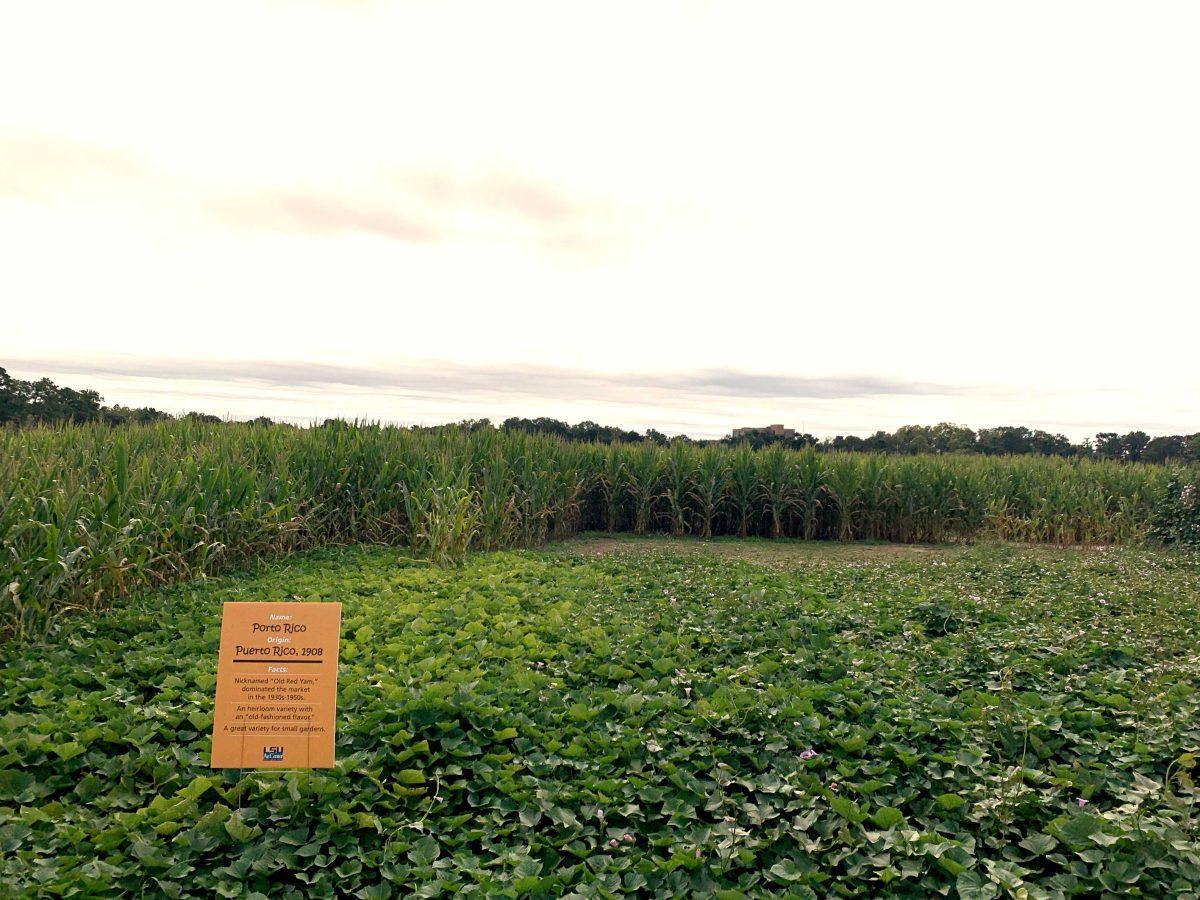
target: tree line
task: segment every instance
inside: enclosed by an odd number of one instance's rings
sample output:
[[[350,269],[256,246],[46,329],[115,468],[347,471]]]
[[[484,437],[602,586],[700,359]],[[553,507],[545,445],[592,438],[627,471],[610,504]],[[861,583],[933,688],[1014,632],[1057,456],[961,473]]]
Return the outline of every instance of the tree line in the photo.
[[[755,429],[735,437],[731,435],[717,440],[694,440],[685,435],[672,438],[652,428],[643,433],[585,421],[574,425],[547,417],[531,419],[512,417],[500,424],[501,430],[554,435],[566,440],[608,443],[630,443],[649,440],[662,445],[676,441],[695,444],[749,445],[757,449],[776,445],[792,449],[811,447],[826,451],[875,452],[904,455],[957,453],[989,455],[1035,455],[1107,459],[1137,462],[1200,462],[1200,433],[1152,437],[1143,431],[1098,433],[1094,438],[1075,443],[1063,435],[1020,426],[1002,426],[977,430],[950,423],[902,426],[894,432],[879,430],[870,436],[840,435],[822,440],[806,432],[784,436],[765,429]],[[470,428],[493,427],[488,419],[459,423]]]
[[[94,390],[80,390],[58,385],[48,378],[32,381],[25,381],[12,377],[5,368],[0,367],[0,425],[11,424],[15,425],[101,422],[112,425],[127,424],[142,424],[179,418],[215,423],[223,422],[219,416],[191,411],[179,417],[151,407],[129,407],[120,405],[104,406],[102,397]],[[271,424],[271,420],[265,416],[252,421],[258,424]]]
[[[856,452],[878,452],[903,455],[959,453],[989,455],[1035,455],[1109,459],[1136,462],[1200,462],[1200,434],[1152,436],[1143,431],[1098,433],[1094,438],[1075,443],[1063,435],[1020,426],[1002,426],[977,430],[951,423],[903,426],[892,432],[880,430],[867,437],[844,435],[821,439],[805,432],[783,436],[764,429],[715,440],[693,439],[685,435],[671,437],[652,427],[643,432],[586,421],[572,424],[556,419],[510,417],[497,426],[488,419],[466,420],[452,426],[472,430],[487,428],[555,436],[571,442],[634,443],[649,441],[663,446],[670,443],[748,445],[756,449],[777,445],[793,449],[812,447],[822,450]],[[15,424],[103,422],[110,425],[137,424],[180,418],[219,424],[221,417],[193,411],[178,417],[152,407],[107,406],[97,391],[59,386],[46,377],[34,382],[16,379],[0,366],[0,425]],[[261,415],[249,423],[270,426],[272,419]],[[346,425],[340,420],[325,420],[324,426]]]

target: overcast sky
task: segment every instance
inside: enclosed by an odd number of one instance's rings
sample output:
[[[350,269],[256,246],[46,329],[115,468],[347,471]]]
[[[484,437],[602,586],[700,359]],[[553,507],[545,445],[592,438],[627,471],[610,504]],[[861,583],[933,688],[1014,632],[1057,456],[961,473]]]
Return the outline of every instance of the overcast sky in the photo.
[[[479,416],[540,415],[716,436],[737,425],[780,422],[819,434],[865,433],[906,423],[1027,424],[1081,437],[1109,429],[1200,431],[1200,53],[1200,4],[1079,2],[563,3],[204,2],[196,3],[9,3],[0,18],[0,364],[14,374],[97,388],[111,402],[246,416],[363,416],[424,424]]]

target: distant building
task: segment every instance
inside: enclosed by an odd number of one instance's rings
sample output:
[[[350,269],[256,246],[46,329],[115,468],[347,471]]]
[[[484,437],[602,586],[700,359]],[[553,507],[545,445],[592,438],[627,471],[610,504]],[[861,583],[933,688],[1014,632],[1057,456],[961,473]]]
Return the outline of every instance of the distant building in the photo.
[[[770,434],[787,439],[794,437],[796,433],[795,429],[786,428],[781,424],[773,424],[763,427],[754,427],[738,428],[733,430],[732,436],[736,438],[758,434]]]

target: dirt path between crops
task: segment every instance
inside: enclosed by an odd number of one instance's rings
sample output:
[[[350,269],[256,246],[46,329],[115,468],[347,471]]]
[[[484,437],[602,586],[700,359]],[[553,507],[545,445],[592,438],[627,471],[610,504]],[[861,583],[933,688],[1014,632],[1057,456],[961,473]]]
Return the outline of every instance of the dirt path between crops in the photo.
[[[863,562],[883,562],[908,559],[932,558],[953,553],[959,548],[955,545],[899,544],[864,542],[841,543],[828,541],[741,539],[724,538],[707,541],[684,537],[652,536],[645,537],[586,534],[558,545],[560,549],[579,556],[592,557],[623,553],[632,554],[661,553],[708,556],[745,561],[784,568],[790,568],[826,562],[846,563]]]

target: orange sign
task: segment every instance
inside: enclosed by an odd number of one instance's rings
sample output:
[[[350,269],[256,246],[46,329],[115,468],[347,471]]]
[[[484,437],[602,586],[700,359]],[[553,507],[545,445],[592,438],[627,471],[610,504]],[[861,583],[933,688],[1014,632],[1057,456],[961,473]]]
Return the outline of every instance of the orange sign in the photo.
[[[211,763],[212,768],[326,768],[334,765],[335,711],[341,604],[297,602],[230,602],[224,604],[218,662]]]

